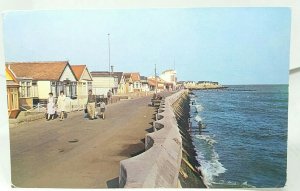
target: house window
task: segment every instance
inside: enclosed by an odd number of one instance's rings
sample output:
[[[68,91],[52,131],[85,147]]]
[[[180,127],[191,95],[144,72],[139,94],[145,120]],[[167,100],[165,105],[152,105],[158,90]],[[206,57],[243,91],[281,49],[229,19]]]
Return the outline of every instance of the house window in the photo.
[[[88,83],[88,90],[92,90],[92,82],[88,81],[90,82],[86,82]]]
[[[32,89],[31,96],[34,97],[38,97],[38,88],[36,80],[35,83],[33,80],[32,85],[32,87],[31,91]]]
[[[77,93],[76,82],[71,82],[70,87],[70,96],[72,97],[76,97]]]
[[[52,92],[54,96],[58,97],[60,93],[60,91],[63,91],[63,83],[59,81],[57,82],[51,82],[51,92]]]
[[[31,97],[31,82],[29,81],[23,81],[21,82],[20,93],[21,91],[20,97]]]

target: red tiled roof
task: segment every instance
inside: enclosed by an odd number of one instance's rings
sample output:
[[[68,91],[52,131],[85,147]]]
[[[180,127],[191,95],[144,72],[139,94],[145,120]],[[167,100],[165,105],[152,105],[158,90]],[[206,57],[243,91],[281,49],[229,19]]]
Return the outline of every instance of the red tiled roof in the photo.
[[[79,80],[80,80],[81,77],[83,73],[85,68],[86,68],[86,65],[72,65],[71,67],[78,81]]]
[[[148,79],[148,84],[150,85],[154,85],[155,87],[156,83],[156,80],[154,79]],[[159,79],[157,81],[158,84],[164,84],[164,81],[163,81]]]
[[[124,77],[127,78],[131,78],[133,82],[138,81],[140,81],[140,74],[138,72],[135,72],[131,73],[124,73]]]
[[[110,73],[107,71],[93,71],[89,73],[93,76],[91,77],[111,77]]]
[[[123,74],[125,78],[126,79],[127,79],[131,77],[131,73],[125,73]]]
[[[140,74],[138,73],[131,73],[131,75],[133,82],[138,81],[140,81]]]
[[[10,66],[10,68],[16,76],[17,78],[28,77],[26,78],[31,78],[34,80],[53,80],[58,81],[60,78],[65,68],[68,64],[68,61],[58,61],[54,62],[11,62],[5,63]]]
[[[156,81],[153,79],[148,79],[148,84],[151,86],[156,86]]]

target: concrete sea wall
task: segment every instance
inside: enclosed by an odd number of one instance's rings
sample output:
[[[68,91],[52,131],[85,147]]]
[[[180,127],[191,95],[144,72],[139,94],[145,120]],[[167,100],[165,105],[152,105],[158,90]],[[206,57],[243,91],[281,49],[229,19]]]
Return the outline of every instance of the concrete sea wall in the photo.
[[[178,126],[182,139],[182,160],[179,178],[182,188],[207,188],[208,186],[204,183],[203,178],[202,172],[200,170],[200,165],[196,158],[197,154],[190,132],[191,125],[190,120],[190,98],[187,93],[185,94],[173,104],[174,111],[177,121]]]
[[[159,187],[172,188],[182,187],[180,182],[184,183],[183,187],[206,187],[203,183],[201,176],[202,176],[195,166],[198,164],[195,158],[196,153],[192,144],[192,141],[185,125],[188,120],[189,114],[187,110],[189,106],[188,97],[188,90],[182,90],[164,99],[159,108],[156,117],[157,120],[153,122],[153,132],[146,135],[145,142],[145,152],[137,156],[121,161],[120,163],[119,186],[122,188],[155,188]]]
[[[165,99],[158,109],[157,120],[153,124],[153,128],[154,132],[147,134],[145,140],[145,152],[137,156],[121,161],[120,163],[119,186],[127,188],[156,188],[158,187],[175,188],[181,187],[178,178],[181,165],[182,155],[182,139],[178,127],[176,118],[172,106],[182,95],[187,93],[187,90],[182,90],[165,98]]]

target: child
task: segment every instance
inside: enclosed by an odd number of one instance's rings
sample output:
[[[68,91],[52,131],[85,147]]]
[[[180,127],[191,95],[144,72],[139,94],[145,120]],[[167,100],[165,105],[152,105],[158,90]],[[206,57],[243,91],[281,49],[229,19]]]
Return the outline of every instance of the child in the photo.
[[[101,115],[104,120],[105,116],[105,114],[104,116],[106,105],[105,107],[105,103],[103,99],[101,99],[100,102],[100,117]]]

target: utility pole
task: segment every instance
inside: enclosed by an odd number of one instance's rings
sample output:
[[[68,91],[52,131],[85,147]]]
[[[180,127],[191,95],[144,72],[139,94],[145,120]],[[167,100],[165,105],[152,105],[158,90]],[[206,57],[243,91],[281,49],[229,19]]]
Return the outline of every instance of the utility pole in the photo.
[[[109,75],[110,73],[110,67],[111,69],[110,62],[110,33],[106,34],[108,35],[108,55],[109,69]]]
[[[111,84],[110,85],[111,81],[110,79],[111,75],[110,68],[111,68],[110,63],[110,33],[107,34],[108,40],[108,62],[109,66],[108,67],[109,77],[108,84],[109,82],[108,89],[109,89],[111,90],[111,86],[110,88]]]

